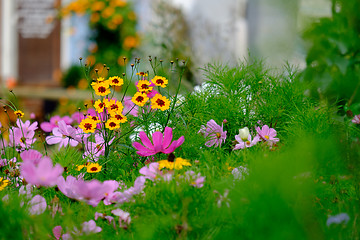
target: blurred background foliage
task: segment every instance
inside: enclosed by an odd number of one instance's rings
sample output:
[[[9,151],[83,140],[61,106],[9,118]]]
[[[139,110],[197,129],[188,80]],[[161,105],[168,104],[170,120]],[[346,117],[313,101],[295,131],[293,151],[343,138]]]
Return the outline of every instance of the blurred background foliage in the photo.
[[[110,65],[114,71],[120,70],[120,67],[124,66],[125,64],[123,57],[130,58],[133,49],[139,45],[140,39],[136,31],[137,17],[134,11],[131,2],[122,0],[76,0],[62,7],[59,12],[60,17],[67,17],[71,15],[76,15],[80,16],[87,15],[89,16],[89,26],[92,31],[90,39],[92,43],[88,48],[87,59],[87,63],[90,65],[97,63]]]
[[[306,42],[308,50],[306,58],[306,68],[303,72],[304,79],[312,84],[311,95],[317,99],[333,104],[336,103],[339,107],[339,113],[343,116],[347,110],[349,118],[354,114],[360,114],[360,17],[359,13],[360,7],[360,1],[356,0],[332,0],[332,16],[319,19],[314,23],[304,32],[303,37]]]

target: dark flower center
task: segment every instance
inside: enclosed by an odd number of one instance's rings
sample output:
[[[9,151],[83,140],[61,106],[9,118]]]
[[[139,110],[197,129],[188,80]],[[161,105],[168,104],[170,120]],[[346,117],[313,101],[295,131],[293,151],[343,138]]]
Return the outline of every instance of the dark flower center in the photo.
[[[118,105],[114,104],[112,104],[110,108],[112,110],[116,109],[117,110],[119,108]]]
[[[120,115],[118,114],[114,116],[116,117],[115,118],[118,120],[122,120],[124,118]]]
[[[111,81],[116,84],[119,83],[119,80],[116,78]]]
[[[157,79],[156,82],[158,84],[163,84],[165,82],[161,79]]]
[[[106,92],[106,88],[102,86],[98,88],[98,91],[101,93],[105,93]]]
[[[159,99],[158,99],[157,98],[156,103],[161,107],[165,106],[165,102],[163,100]]]
[[[85,122],[84,127],[86,130],[90,130],[92,128],[92,124],[90,123],[86,123]]]
[[[101,103],[97,106],[99,106],[99,108],[104,108],[105,104],[106,103]]]
[[[145,99],[144,98],[143,96],[138,96],[136,99],[136,101],[141,102]]]
[[[93,167],[89,170],[93,171],[97,171],[99,169],[97,167]]]
[[[149,86],[146,84],[142,84],[141,87],[143,89],[149,89]]]
[[[110,125],[108,126],[112,127],[116,127],[116,123],[114,122],[112,122],[108,124]]]

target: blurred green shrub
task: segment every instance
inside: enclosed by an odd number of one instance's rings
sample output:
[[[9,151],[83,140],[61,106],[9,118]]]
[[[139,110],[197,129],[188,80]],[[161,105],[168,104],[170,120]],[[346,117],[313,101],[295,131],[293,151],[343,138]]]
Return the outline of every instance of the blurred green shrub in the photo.
[[[360,112],[360,20],[359,12],[360,6],[360,1],[356,0],[332,0],[332,16],[319,19],[304,33],[303,37],[308,43],[308,52],[306,58],[307,68],[303,71],[303,76],[305,80],[313,83],[311,91],[312,96],[321,100],[327,99],[330,103],[336,103],[341,106],[340,110],[342,115],[349,109],[356,113]]]

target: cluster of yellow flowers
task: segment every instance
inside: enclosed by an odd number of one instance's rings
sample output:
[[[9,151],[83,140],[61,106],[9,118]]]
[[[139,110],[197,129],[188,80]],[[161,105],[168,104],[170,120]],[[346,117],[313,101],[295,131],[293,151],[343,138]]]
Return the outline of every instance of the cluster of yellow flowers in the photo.
[[[168,83],[168,80],[164,77],[159,76],[155,76],[151,81],[151,82],[145,79],[147,75],[146,73],[140,72],[141,73],[137,73],[137,75],[143,76],[143,79],[138,82],[137,87],[138,91],[132,98],[132,102],[139,106],[144,106],[149,100],[149,93],[153,92],[153,87],[156,86],[160,87],[165,88]],[[170,100],[158,93],[156,93],[151,99],[151,108],[154,109],[159,109],[162,111],[164,111],[170,108]]]
[[[178,157],[180,158],[176,158],[175,161],[163,160],[158,161],[159,165],[159,170],[166,168],[170,170],[174,170],[172,169],[178,170],[183,169],[183,166],[192,166],[192,164],[188,161],[190,160],[185,159]]]
[[[87,163],[83,165],[78,165],[77,167],[77,171],[81,171],[85,166],[87,172],[89,173],[93,173],[100,172],[102,168],[102,166],[101,166],[97,163],[88,163],[90,162]]]
[[[3,179],[1,176],[0,181],[0,191],[2,191],[8,184],[9,186],[10,181],[6,179]]]
[[[61,9],[60,16],[67,16],[73,13],[79,15],[83,15],[86,13],[90,13],[90,23],[96,23],[102,21],[106,24],[107,28],[114,30],[124,21],[124,14],[126,14],[126,18],[132,21],[136,21],[136,14],[132,11],[125,9],[128,5],[125,0],[77,0],[73,1]]]
[[[123,79],[117,76],[113,76],[106,80],[100,76],[96,81],[91,84],[95,94],[103,98],[96,100],[94,104],[95,109],[98,114],[105,113],[103,116],[107,116],[107,118],[102,120],[105,121],[105,127],[111,130],[120,128],[120,123],[124,123],[127,121],[127,117],[122,114],[124,108],[123,104],[119,101],[115,99],[110,99],[105,97],[111,93],[110,86],[122,86],[124,82]],[[101,119],[95,116],[89,116],[82,120],[79,126],[85,133],[93,133],[97,126],[97,124],[101,123]]]

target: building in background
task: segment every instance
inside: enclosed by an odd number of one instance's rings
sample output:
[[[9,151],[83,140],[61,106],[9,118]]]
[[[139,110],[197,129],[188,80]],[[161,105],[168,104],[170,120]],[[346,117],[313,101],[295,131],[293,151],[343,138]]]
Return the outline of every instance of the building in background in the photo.
[[[201,67],[209,62],[221,62],[231,64],[245,58],[249,55],[266,59],[271,64],[277,66],[283,64],[285,60],[301,65],[304,57],[300,39],[297,31],[304,22],[304,16],[321,16],[330,14],[330,1],[324,0],[296,0],[292,1],[280,0],[173,0],[169,1],[159,0],[135,0],[135,10],[138,14],[139,22],[138,29],[142,34],[145,46],[138,54],[155,55],[160,54],[165,51],[160,49],[163,43],[179,48],[178,40],[183,43],[185,55],[189,54],[194,64],[194,69]],[[3,85],[12,86],[14,82],[27,87],[38,86],[46,86],[53,87],[59,85],[59,77],[63,71],[76,62],[85,53],[89,43],[88,39],[90,31],[87,26],[88,17],[75,17],[64,19],[61,23],[56,20],[56,13],[53,4],[60,4],[59,0],[1,0],[0,5],[0,21],[1,25],[0,44],[0,75]],[[178,37],[170,35],[172,30],[177,31]],[[167,15],[165,5],[172,10]],[[63,0],[62,4],[67,3],[72,0]],[[153,37],[155,41],[146,41]],[[154,42],[159,44],[153,47]],[[169,18],[173,23],[169,24]]]

